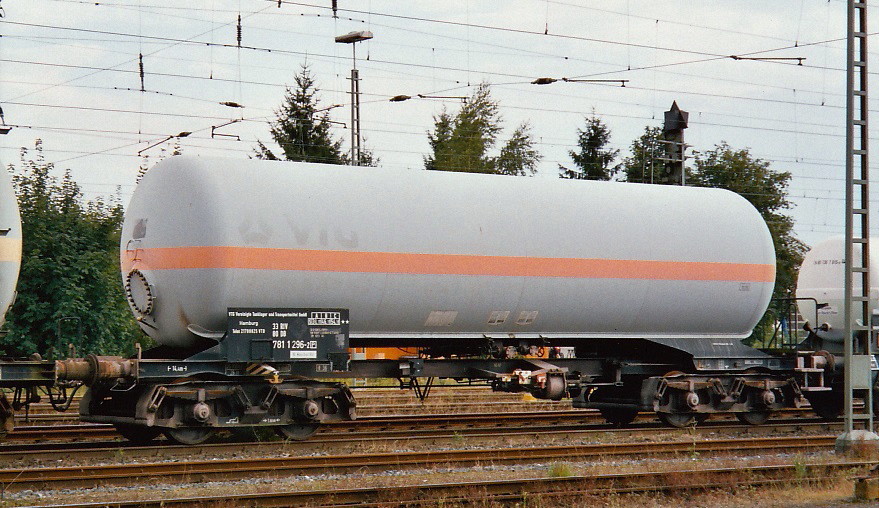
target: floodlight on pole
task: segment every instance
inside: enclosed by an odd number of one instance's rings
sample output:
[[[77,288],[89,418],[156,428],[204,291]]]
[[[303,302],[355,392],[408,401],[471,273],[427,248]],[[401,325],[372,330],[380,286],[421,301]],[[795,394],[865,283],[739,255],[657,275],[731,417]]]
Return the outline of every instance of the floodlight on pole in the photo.
[[[346,34],[335,37],[335,43],[351,44],[352,48],[353,67],[351,73],[351,135],[352,139],[351,144],[351,165],[359,165],[361,157],[360,114],[360,104],[359,75],[356,65],[356,43],[368,40],[373,38],[372,32],[368,31],[353,31]]]
[[[365,41],[373,38],[372,32],[368,31],[353,31],[346,34],[335,37],[335,43],[344,43],[348,44]]]

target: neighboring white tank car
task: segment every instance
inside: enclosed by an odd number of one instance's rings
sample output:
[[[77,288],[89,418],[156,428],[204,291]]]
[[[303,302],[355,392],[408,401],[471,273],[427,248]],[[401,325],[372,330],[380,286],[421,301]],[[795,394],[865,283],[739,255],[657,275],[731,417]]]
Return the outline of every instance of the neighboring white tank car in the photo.
[[[807,253],[800,269],[797,284],[796,297],[815,300],[798,300],[798,305],[800,313],[817,336],[831,342],[842,342],[844,334],[843,303],[844,299],[845,264],[845,236],[835,236],[819,242]],[[874,314],[879,304],[879,264],[875,261],[871,261],[870,272],[870,293]],[[861,285],[861,280],[856,276],[854,286],[859,292]],[[860,245],[854,245],[855,257],[860,257]],[[874,245],[879,245],[879,238],[870,238]]]
[[[350,309],[351,339],[390,338],[413,340],[496,337],[537,338],[746,338],[767,308],[775,280],[775,253],[769,231],[756,209],[736,193],[716,189],[356,167],[269,161],[171,157],[149,170],[135,191],[125,217],[121,243],[122,272],[132,309],[145,332],[162,345],[192,347],[209,338],[219,339],[226,327],[227,307],[326,307]]]
[[[10,174],[5,170],[0,170],[0,213],[0,326],[5,320],[5,315],[14,301],[21,262],[22,252],[22,228],[18,204]]]

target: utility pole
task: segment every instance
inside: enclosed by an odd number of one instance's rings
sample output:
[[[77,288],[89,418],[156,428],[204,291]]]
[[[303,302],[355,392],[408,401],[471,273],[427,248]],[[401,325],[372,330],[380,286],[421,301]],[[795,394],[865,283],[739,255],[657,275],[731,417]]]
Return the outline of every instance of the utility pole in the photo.
[[[843,453],[851,451],[856,443],[860,447],[879,448],[879,437],[874,432],[872,402],[873,395],[872,344],[874,339],[870,293],[869,167],[868,100],[867,0],[847,0],[847,82],[846,157],[846,238],[844,296],[844,396],[845,432],[836,439],[836,452]],[[855,409],[853,402],[857,395],[865,401],[863,409]],[[862,422],[861,428],[855,429],[855,422]]]
[[[351,155],[350,157],[352,165],[359,165],[361,160],[360,110],[359,72],[356,67],[356,43],[374,38],[370,31],[355,31],[347,34],[335,37],[335,42],[339,43],[352,44],[353,67],[351,73]]]
[[[684,165],[686,158],[686,149],[689,145],[684,143],[684,131],[688,126],[688,112],[681,110],[674,100],[671,109],[664,113],[664,119],[662,139],[656,141],[664,145],[665,157],[655,158],[664,162],[664,171],[660,178],[660,183],[686,185],[686,178]]]

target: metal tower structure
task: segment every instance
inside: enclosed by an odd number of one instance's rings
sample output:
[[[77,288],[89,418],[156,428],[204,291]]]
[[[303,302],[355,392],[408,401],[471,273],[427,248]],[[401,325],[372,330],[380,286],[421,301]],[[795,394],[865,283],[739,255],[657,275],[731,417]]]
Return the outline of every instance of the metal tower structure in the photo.
[[[848,451],[854,441],[879,439],[873,432],[872,395],[872,350],[873,332],[870,296],[869,185],[868,88],[867,0],[847,0],[847,108],[846,131],[846,209],[845,298],[844,309],[845,335],[844,352],[845,356],[844,391],[845,431],[837,441],[837,451]],[[865,402],[863,409],[854,409],[853,399],[859,395]],[[855,421],[863,421],[863,429],[855,429]]]
[[[366,31],[355,31],[335,38],[335,42],[340,43],[351,44],[352,48],[353,66],[351,73],[351,132],[352,133],[350,163],[352,165],[360,165],[362,157],[360,121],[360,93],[359,82],[360,84],[359,72],[356,66],[356,43],[366,41],[373,38],[372,32]]]
[[[664,120],[662,136],[657,142],[663,145],[665,157],[654,157],[655,160],[660,160],[664,162],[664,169],[660,178],[661,183],[686,186],[685,162],[687,158],[686,150],[689,146],[684,143],[684,131],[688,126],[688,112],[681,110],[674,100],[671,108],[664,113]]]

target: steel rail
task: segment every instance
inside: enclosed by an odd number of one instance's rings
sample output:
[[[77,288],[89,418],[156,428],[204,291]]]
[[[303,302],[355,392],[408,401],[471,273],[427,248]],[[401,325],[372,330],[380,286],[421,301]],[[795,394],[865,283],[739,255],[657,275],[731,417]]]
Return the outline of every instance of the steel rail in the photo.
[[[303,491],[266,492],[185,498],[171,498],[58,505],[62,507],[167,507],[197,505],[202,507],[240,505],[257,507],[308,506],[376,506],[443,503],[452,505],[459,503],[470,505],[476,502],[504,502],[527,501],[539,497],[543,500],[556,498],[562,503],[594,496],[605,496],[609,494],[699,492],[722,488],[787,484],[793,481],[805,485],[828,481],[851,469],[864,469],[875,464],[871,462],[835,462],[837,463],[801,465],[792,464],[738,468],[693,469],[612,474],[601,474],[565,477],[547,477],[450,483]]]
[[[485,399],[487,400],[469,400],[452,402],[436,403],[428,402],[423,404],[414,399],[408,403],[365,405],[359,399],[357,409],[359,414],[377,416],[394,412],[398,414],[431,411],[437,414],[446,414],[458,412],[468,409],[477,409],[494,408],[501,412],[514,410],[519,411],[530,410],[556,410],[563,411],[571,409],[571,401],[557,401],[537,400],[533,401],[515,400],[504,400],[498,401]],[[58,412],[42,407],[28,414],[20,413],[16,415],[16,422],[76,421],[79,416],[76,411],[66,412]]]
[[[520,447],[492,449],[438,450],[386,453],[269,457],[124,464],[106,464],[95,466],[78,466],[0,469],[0,483],[7,492],[29,489],[83,488],[110,485],[142,484],[145,479],[195,482],[206,481],[228,481],[246,477],[274,477],[293,474],[312,474],[332,472],[381,470],[389,468],[399,469],[430,468],[445,464],[463,466],[491,463],[515,463],[550,460],[582,460],[620,456],[642,456],[765,452],[774,450],[807,451],[833,448],[836,436],[789,436],[676,442],[581,444],[558,446]]]
[[[374,432],[396,431],[407,427],[417,432],[428,429],[461,428],[475,427],[482,428],[509,426],[510,422],[519,422],[524,420],[531,424],[544,425],[554,424],[561,425],[598,425],[608,427],[599,413],[594,410],[552,410],[509,413],[465,413],[449,415],[380,415],[359,417],[357,421],[332,423],[322,426],[317,434],[334,433],[355,433],[371,429]],[[110,424],[75,424],[71,425],[25,425],[17,427],[4,439],[10,442],[111,439],[119,436]],[[804,411],[800,410],[778,411],[776,418],[802,418]],[[652,414],[644,412],[640,418],[653,418]],[[818,420],[806,418],[803,422],[812,423]],[[721,423],[717,420],[706,422],[708,425]],[[663,428],[658,425],[653,425],[649,428]],[[643,421],[634,425],[647,425]],[[730,420],[732,415],[723,415]]]
[[[378,444],[388,441],[418,445],[460,445],[464,439],[467,445],[495,445],[498,439],[543,442],[552,437],[560,435],[567,439],[595,437],[595,441],[606,439],[609,433],[616,439],[644,436],[646,431],[657,429],[656,424],[644,424],[622,429],[592,428],[570,425],[554,425],[544,426],[437,429],[366,431],[343,434],[326,433],[301,442],[268,441],[211,443],[194,446],[182,446],[161,441],[148,446],[134,446],[124,442],[61,443],[9,446],[0,448],[0,462],[54,460],[61,456],[78,459],[111,460],[123,455],[128,459],[168,459],[172,457],[219,456],[228,452],[239,454],[243,450],[254,453],[294,452],[298,454],[329,452],[338,452],[341,445]],[[692,435],[718,434],[775,435],[784,432],[815,435],[837,432],[841,429],[841,423],[830,424],[825,422],[804,423],[800,422],[788,423],[779,422],[758,427],[743,425],[710,425],[687,429],[658,428],[669,435],[682,434]]]

